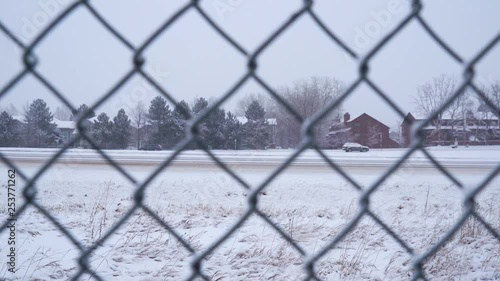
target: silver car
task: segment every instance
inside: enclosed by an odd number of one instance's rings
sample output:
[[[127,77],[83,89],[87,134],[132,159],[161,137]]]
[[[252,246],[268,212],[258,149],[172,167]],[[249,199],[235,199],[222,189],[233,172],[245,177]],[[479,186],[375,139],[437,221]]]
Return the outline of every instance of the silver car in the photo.
[[[369,151],[369,147],[361,145],[357,143],[347,143],[343,145],[342,148],[344,151],[349,152],[356,151],[365,152]]]

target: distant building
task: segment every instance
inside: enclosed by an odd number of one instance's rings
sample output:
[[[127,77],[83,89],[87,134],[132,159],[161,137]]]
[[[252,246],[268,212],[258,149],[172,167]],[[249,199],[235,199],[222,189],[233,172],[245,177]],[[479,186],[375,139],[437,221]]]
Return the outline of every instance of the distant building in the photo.
[[[351,120],[349,113],[345,113],[343,123],[336,122],[331,128],[329,135],[330,138],[336,138],[340,140],[340,144],[346,142],[354,142],[374,148],[396,148],[401,146],[397,142],[390,138],[390,131],[388,126],[369,115],[364,113]]]
[[[75,122],[71,121],[64,121],[54,118],[53,118],[52,122],[57,125],[55,126],[58,130],[62,139],[59,144],[58,146],[60,146],[61,146],[70,141],[73,136],[75,132]],[[20,123],[22,125],[26,124],[25,116],[23,115],[15,115],[14,114],[13,119]],[[52,146],[56,146],[58,145],[54,144],[47,144],[45,145]]]
[[[435,145],[451,145],[455,143],[462,145],[491,145],[493,144],[500,145],[500,126],[498,117],[482,118],[479,113],[468,112],[465,117],[452,119],[450,118],[443,118],[438,126],[437,122],[432,122],[423,128],[424,139],[424,145],[434,146]],[[402,139],[402,143],[404,147],[410,146],[412,135],[412,125],[425,120],[416,118],[409,112],[401,124]]]
[[[267,123],[269,127],[270,141],[272,143],[276,143],[276,135],[277,119],[275,118],[266,118]],[[242,116],[237,116],[236,118],[242,125],[248,122],[248,120],[246,117]]]
[[[76,127],[77,125],[75,121],[66,121],[60,120],[56,118],[53,118],[52,123],[56,124],[56,127],[62,138],[58,144],[48,144],[48,146],[58,146],[60,147],[71,141],[78,133]],[[90,133],[95,120],[98,118],[94,117],[83,121],[84,126],[88,128],[88,135],[91,136]],[[85,139],[80,138],[80,139],[72,145],[75,147],[90,147],[90,145]],[[11,117],[15,120],[21,124],[26,124],[26,121],[24,115],[16,115]]]
[[[415,121],[416,120],[414,116],[410,113],[409,112],[402,122],[401,127],[401,143],[403,147],[409,147],[411,142],[411,126]]]
[[[63,144],[69,142],[73,136],[76,126],[75,122],[71,121],[62,121],[55,118],[54,117],[53,122],[54,123],[55,123],[61,134]]]

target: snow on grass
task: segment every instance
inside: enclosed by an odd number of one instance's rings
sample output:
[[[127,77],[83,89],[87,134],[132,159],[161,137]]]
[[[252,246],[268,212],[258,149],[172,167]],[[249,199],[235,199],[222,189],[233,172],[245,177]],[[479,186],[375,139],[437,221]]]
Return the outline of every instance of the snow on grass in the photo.
[[[350,222],[358,212],[359,192],[344,179],[328,170],[314,170],[291,166],[259,195],[258,209],[288,235],[308,254],[317,253],[330,243]],[[236,222],[247,209],[249,192],[219,169],[203,167],[171,167],[162,172],[147,189],[145,203],[175,230],[196,252],[204,250]],[[100,239],[133,205],[133,186],[110,167],[103,165],[75,165],[57,167],[60,173],[57,178],[49,172],[37,182],[37,201],[82,243],[87,248]],[[419,255],[427,250],[443,236],[457,221],[462,211],[463,192],[441,174],[415,170],[403,170],[388,179],[370,198],[370,209]],[[90,256],[90,265],[104,280],[181,280],[189,276],[192,254],[165,229],[143,211],[139,209]],[[302,280],[305,275],[303,268],[304,260],[298,251],[260,217],[252,215],[243,225],[203,261],[203,272],[212,280]],[[383,229],[372,219],[365,216],[345,238],[316,263],[315,272],[322,280],[409,280],[413,274],[411,256]],[[7,272],[5,263],[0,264],[0,278],[11,280],[66,280],[77,272],[79,252],[47,218],[31,207],[17,222],[18,270],[14,276]],[[453,238],[424,264],[424,269],[430,280],[500,280],[500,242],[474,219],[469,219]],[[497,178],[477,198],[478,212],[496,231],[500,231],[500,183]],[[363,188],[367,188],[379,176],[379,172],[366,169],[348,171]],[[272,170],[247,168],[239,171],[253,185],[260,183]],[[486,175],[472,171],[470,175],[462,175],[469,189]],[[139,166],[125,166],[141,178],[145,178],[152,170]],[[5,199],[0,202],[0,221],[6,218]],[[32,173],[39,166],[23,163],[22,168]],[[1,253],[5,253],[7,245],[3,242],[0,246]],[[5,232],[0,235],[0,241],[7,241]],[[18,190],[18,207],[22,201]]]

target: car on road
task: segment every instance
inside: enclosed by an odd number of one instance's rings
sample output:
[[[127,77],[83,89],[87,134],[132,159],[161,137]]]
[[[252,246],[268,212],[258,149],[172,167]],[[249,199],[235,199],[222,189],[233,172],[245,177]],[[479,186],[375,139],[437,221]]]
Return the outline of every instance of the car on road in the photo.
[[[282,149],[282,147],[275,144],[276,143],[272,143],[267,146],[265,146],[266,151],[268,149]]]
[[[369,151],[369,147],[361,145],[362,144],[354,143],[346,143],[342,146],[342,150],[347,151],[345,152],[349,152],[356,151],[365,152]]]
[[[158,151],[162,150],[162,146],[158,144],[148,144],[144,145],[144,146],[139,149],[141,150],[145,150]]]

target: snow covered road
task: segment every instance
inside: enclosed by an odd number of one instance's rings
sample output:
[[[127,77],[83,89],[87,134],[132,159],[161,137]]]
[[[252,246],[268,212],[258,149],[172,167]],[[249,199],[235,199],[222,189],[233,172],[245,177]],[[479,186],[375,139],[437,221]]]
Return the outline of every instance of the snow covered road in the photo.
[[[436,147],[428,148],[429,152],[445,167],[491,169],[500,163],[500,146],[491,146],[489,147],[475,147],[452,149],[448,147]],[[337,164],[343,167],[387,167],[395,162],[405,153],[404,149],[373,149],[366,153],[353,152],[347,153],[341,150],[324,150],[326,155]],[[213,153],[228,165],[249,166],[259,167],[264,166],[277,166],[293,154],[293,150],[272,150],[258,151],[246,150],[236,151],[214,150]],[[105,150],[106,154],[119,163],[125,165],[158,165],[171,155],[173,151],[148,151],[126,150]],[[28,162],[41,163],[46,161],[56,153],[58,149],[8,148],[1,148],[0,152],[10,159],[17,162]],[[59,161],[65,163],[94,164],[106,164],[106,160],[95,151],[86,149],[70,149],[60,156]],[[174,160],[174,164],[179,166],[192,165],[214,165],[213,161],[204,151],[184,151]],[[325,161],[314,151],[308,150],[303,153],[292,163],[296,166],[303,166],[318,167],[325,166]],[[427,168],[435,166],[420,152],[416,151],[407,162],[414,168]]]

